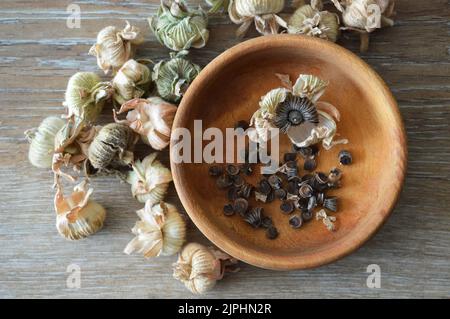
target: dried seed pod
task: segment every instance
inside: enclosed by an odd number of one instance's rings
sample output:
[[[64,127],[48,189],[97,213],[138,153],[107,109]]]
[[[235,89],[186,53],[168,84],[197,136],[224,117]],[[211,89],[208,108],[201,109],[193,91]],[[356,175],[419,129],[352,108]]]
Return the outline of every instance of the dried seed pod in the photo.
[[[323,209],[316,213],[316,220],[322,220],[322,221],[325,226],[329,231],[333,231],[336,229],[334,223],[336,221],[336,217],[332,216],[328,216],[325,210],[324,211]]]
[[[218,280],[222,279],[224,272],[228,270],[229,267],[237,264],[237,260],[222,252],[212,248],[208,248],[202,245],[195,243],[188,243],[181,251],[179,255],[178,260],[173,266],[173,274],[174,278],[180,281],[194,294],[202,294],[212,289]]]
[[[337,197],[326,197],[323,202],[322,206],[327,209],[333,212],[337,212]]]
[[[144,39],[138,27],[133,26],[127,21],[124,29],[122,30],[113,26],[109,26],[102,29],[98,34],[96,44],[91,47],[89,51],[89,54],[97,57],[97,64],[106,74],[111,72],[114,74],[130,59],[134,56],[136,46],[144,42]]]
[[[245,215],[244,220],[248,223],[255,228],[256,228],[260,227],[262,223],[263,213],[263,208],[259,207],[257,207],[251,210]]]
[[[165,148],[169,145],[172,126],[177,108],[175,105],[169,103],[158,97],[150,97],[146,99],[133,99],[123,104],[117,114],[128,112],[125,120],[118,120],[114,110],[114,116],[116,123],[124,124],[128,126],[141,136],[142,140],[156,150],[161,150]]]
[[[230,0],[228,11],[231,21],[236,24],[241,24],[236,33],[238,37],[243,37],[253,21],[258,32],[264,35],[269,34],[277,34],[280,26],[286,27],[286,22],[276,14],[283,10],[284,6],[284,0]]]
[[[175,103],[179,102],[186,89],[199,73],[201,69],[198,65],[192,63],[183,57],[187,56],[187,51],[181,51],[176,54],[172,52],[170,55],[170,59],[161,61],[154,66],[152,78],[156,85],[158,93],[164,100]]]
[[[88,157],[91,164],[95,169],[104,169],[110,165],[117,164],[122,165],[131,163],[133,159],[132,149],[133,149],[137,139],[133,131],[126,125],[114,123],[110,123],[102,127],[90,145],[88,151]]]
[[[141,220],[136,222],[135,226],[133,227],[132,232],[136,237],[128,243],[123,252],[129,255],[135,253],[143,254],[145,258],[149,258],[159,256],[168,256],[176,254],[181,248],[185,240],[186,230],[185,222],[175,206],[167,203],[161,202],[156,204],[150,200],[145,203],[145,207],[136,212]]]
[[[52,166],[52,162],[55,146],[55,137],[59,130],[65,125],[65,121],[59,117],[51,116],[44,119],[37,128],[31,129],[26,131],[25,134],[30,144],[28,155],[28,159],[33,166],[40,168],[49,168]]]
[[[141,98],[149,92],[151,81],[151,70],[146,65],[131,59],[126,62],[119,70],[112,80],[112,85],[114,89],[114,99],[121,105],[130,100],[137,98]]]
[[[208,15],[200,8],[197,10],[189,10],[186,6],[183,0],[170,0],[167,4],[162,1],[157,13],[155,16],[149,19],[150,28],[153,32],[160,43],[164,45],[171,50],[177,51],[186,50],[192,48],[200,48],[204,47],[208,40],[209,36],[209,31],[207,30],[208,22]]]
[[[292,228],[297,229],[301,227],[303,223],[302,217],[297,215],[293,215],[289,220],[289,224]]]
[[[172,176],[170,170],[163,165],[160,161],[156,160],[157,153],[153,153],[145,157],[142,161],[136,160],[132,166],[133,170],[128,173],[127,177],[127,181],[131,186],[131,190],[132,194],[139,202],[144,203],[150,201],[154,203],[158,203],[163,199],[172,180]]]
[[[341,150],[338,155],[339,159],[339,162],[343,165],[350,165],[352,162],[352,156],[350,152],[346,150]]]
[[[308,36],[317,37],[331,41],[336,43],[339,33],[339,17],[334,13],[323,11],[311,5],[303,5],[296,10],[291,16],[288,22],[288,26],[287,30],[289,34],[303,34]]]
[[[94,122],[102,111],[105,101],[112,94],[111,85],[105,82],[101,82],[99,76],[91,72],[78,72],[69,79],[65,95],[65,100],[63,104],[68,109],[68,117],[74,115],[77,119],[79,121],[90,123]]]
[[[95,233],[101,229],[106,216],[106,211],[101,205],[89,199],[94,189],[88,187],[87,181],[84,181],[76,186],[73,193],[68,197],[64,197],[61,186],[59,185],[54,199],[54,203],[56,214],[56,227],[60,235],[70,240],[79,240]]]

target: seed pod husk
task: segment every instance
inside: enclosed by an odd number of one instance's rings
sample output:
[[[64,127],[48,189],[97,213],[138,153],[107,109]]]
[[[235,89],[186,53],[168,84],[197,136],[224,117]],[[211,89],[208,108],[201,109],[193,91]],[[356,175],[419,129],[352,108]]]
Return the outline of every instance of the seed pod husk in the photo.
[[[112,94],[111,85],[105,82],[101,82],[99,76],[91,72],[78,72],[69,79],[65,95],[65,100],[63,104],[68,109],[68,117],[74,115],[78,121],[89,123],[94,122],[102,111],[105,101]]]
[[[104,169],[111,164],[124,165],[131,163],[133,159],[133,155],[132,151],[137,140],[137,135],[126,125],[114,123],[110,123],[102,127],[90,145],[88,151],[88,158],[92,166],[96,169]]]
[[[228,271],[229,267],[237,264],[237,260],[226,254],[216,249],[206,247],[196,243],[188,243],[181,251],[179,255],[178,260],[173,266],[173,274],[174,278],[182,282],[188,290],[195,294],[201,294],[205,293],[213,288],[218,280],[222,279],[225,271]]]
[[[125,254],[131,254],[135,252],[143,254],[145,258],[149,258],[159,256],[168,256],[176,254],[181,248],[185,240],[186,230],[185,222],[175,206],[167,203],[161,202],[156,204],[149,200],[145,204],[144,208],[136,212],[141,220],[136,223],[132,230],[133,234],[137,236],[128,244],[124,250]]]
[[[187,88],[199,73],[202,69],[200,67],[184,58],[187,54],[187,51],[181,51],[176,54],[172,52],[170,55],[170,59],[161,61],[154,66],[152,78],[156,85],[158,93],[164,100],[175,103],[179,102]]]
[[[283,10],[285,2],[284,0],[231,0],[228,9],[229,16],[232,22],[240,25],[236,33],[237,37],[243,37],[252,23],[253,21],[255,24],[256,30],[263,35],[272,34],[277,34],[280,26],[282,27],[286,27],[286,22],[276,14]]]
[[[163,165],[160,161],[156,160],[157,153],[153,153],[145,157],[142,161],[137,160],[133,163],[132,168],[133,170],[128,173],[127,181],[131,186],[132,195],[141,203],[145,203],[150,200],[151,202],[156,203],[162,201],[172,180],[172,176],[170,170]]]
[[[56,214],[56,227],[60,235],[70,240],[78,240],[95,233],[102,228],[106,215],[105,209],[95,201],[90,200],[93,189],[89,189],[86,180],[76,186],[73,193],[68,197],[64,197],[61,186],[59,184],[55,196],[54,203]]]
[[[37,128],[31,129],[26,131],[25,134],[30,144],[28,155],[28,159],[33,166],[40,168],[49,168],[52,166],[52,162],[55,146],[55,137],[59,130],[65,125],[65,121],[59,117],[51,116],[44,119]]]
[[[151,83],[151,70],[144,64],[131,59],[126,62],[119,70],[112,80],[112,85],[114,89],[114,100],[121,105],[130,100],[143,97],[149,92]]]
[[[114,26],[109,26],[102,29],[98,34],[96,43],[89,49],[89,54],[97,57],[97,64],[106,74],[110,73],[115,74],[128,60],[133,58],[135,52],[136,46],[143,43],[144,39],[139,28],[133,26],[127,21],[124,29],[122,30]]]
[[[133,99],[123,104],[117,113],[114,110],[114,116],[116,123],[124,124],[128,126],[141,136],[142,140],[156,150],[161,150],[165,148],[169,145],[172,126],[177,109],[175,105],[169,103],[158,97],[150,97],[146,99]],[[119,120],[116,115],[123,113],[128,112],[125,120]]]
[[[200,8],[197,10],[189,10],[186,6],[183,0],[170,0],[167,4],[162,1],[157,14],[149,20],[150,27],[153,32],[160,43],[164,45],[171,50],[177,51],[186,50],[192,48],[200,48],[204,47],[208,40],[209,36],[209,31],[207,30],[208,22],[207,14]]]

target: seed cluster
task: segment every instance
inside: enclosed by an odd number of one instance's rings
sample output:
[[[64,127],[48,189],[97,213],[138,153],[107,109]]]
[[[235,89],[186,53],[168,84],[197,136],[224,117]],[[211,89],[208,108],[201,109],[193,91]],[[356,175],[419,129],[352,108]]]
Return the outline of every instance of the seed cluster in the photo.
[[[293,146],[293,151],[283,154],[283,164],[278,168],[276,173],[271,175],[265,175],[254,185],[247,182],[245,177],[252,174],[254,164],[248,162],[248,151],[246,151],[246,162],[238,165],[232,164],[226,164],[225,166],[213,165],[209,167],[209,175],[216,178],[216,184],[219,189],[226,190],[227,197],[229,202],[223,206],[223,212],[225,216],[237,215],[254,228],[265,228],[267,238],[274,239],[278,237],[278,230],[273,223],[272,218],[264,214],[263,206],[250,207],[249,201],[253,194],[256,202],[269,203],[280,199],[280,213],[289,216],[288,223],[293,229],[301,228],[305,223],[313,219],[315,209],[319,207],[333,213],[338,212],[338,198],[334,196],[328,196],[327,191],[341,187],[342,170],[333,167],[328,173],[314,171],[317,166],[317,157],[319,153],[318,145],[308,147],[300,148]],[[339,152],[338,160],[343,165],[349,165],[352,161],[351,153],[346,150]],[[335,230],[334,226],[329,224],[337,220],[332,215],[325,218],[317,218],[323,221],[328,230]],[[299,174],[301,170],[298,161],[299,156],[303,161],[303,175]]]

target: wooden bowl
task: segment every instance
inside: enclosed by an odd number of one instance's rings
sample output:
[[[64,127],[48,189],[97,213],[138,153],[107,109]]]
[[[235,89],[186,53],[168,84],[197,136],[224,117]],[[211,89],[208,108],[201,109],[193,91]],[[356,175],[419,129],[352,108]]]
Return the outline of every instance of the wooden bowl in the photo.
[[[214,179],[208,175],[209,164],[176,164],[171,154],[171,166],[175,185],[181,201],[190,217],[205,236],[221,249],[237,259],[262,268],[284,270],[311,268],[335,261],[357,249],[379,229],[394,207],[404,180],[406,161],[406,146],[404,129],[396,102],[382,79],[362,60],[344,48],[327,41],[294,35],[278,35],[261,37],[244,42],[226,51],[206,66],[187,91],[178,109],[173,128],[187,128],[193,136],[194,119],[203,120],[203,128],[216,127],[224,131],[228,127],[234,127],[235,122],[242,119],[248,120],[257,108],[261,97],[270,90],[281,86],[275,73],[289,74],[294,81],[300,73],[316,75],[330,83],[321,100],[330,102],[341,111],[341,120],[338,124],[338,133],[350,141],[348,145],[336,146],[329,151],[321,149],[318,159],[318,171],[328,172],[331,168],[339,166],[343,171],[342,187],[332,192],[339,197],[339,211],[333,215],[337,218],[335,233],[328,231],[320,221],[312,220],[296,230],[290,228],[288,221],[289,217],[279,212],[279,199],[269,204],[260,204],[266,213],[271,216],[280,233],[276,240],[266,239],[264,230],[252,228],[238,216],[226,217],[223,213],[223,206],[228,203],[226,192],[217,188]],[[338,162],[338,152],[345,147],[353,154],[353,165],[340,166]],[[292,148],[287,137],[283,136],[280,140],[281,155]],[[253,182],[260,178],[259,171],[254,173]]]

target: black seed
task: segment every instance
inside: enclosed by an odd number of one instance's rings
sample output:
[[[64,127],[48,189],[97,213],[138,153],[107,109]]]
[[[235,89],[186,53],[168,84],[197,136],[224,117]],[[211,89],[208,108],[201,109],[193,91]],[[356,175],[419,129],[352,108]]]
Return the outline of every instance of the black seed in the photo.
[[[231,216],[235,214],[235,212],[232,204],[225,204],[223,208],[223,212],[225,216]]]
[[[313,144],[315,145],[311,145],[309,146],[311,150],[311,154],[312,156],[316,156],[319,152],[319,148],[318,144]]]
[[[311,196],[309,199],[307,207],[307,210],[310,211],[314,209],[317,205],[317,200],[315,196]]]
[[[314,175],[312,174],[306,174],[301,178],[301,182],[308,182],[314,179]]]
[[[296,229],[301,227],[303,222],[302,219],[302,217],[297,215],[293,215],[289,220],[289,224],[292,228]]]
[[[267,228],[266,232],[266,236],[267,238],[273,240],[271,239],[275,239],[277,238],[279,234],[277,228],[274,226],[270,226],[272,227]]]
[[[263,214],[263,210],[261,207],[257,207],[248,212],[244,218],[245,221],[255,228],[261,227]]]
[[[295,161],[296,161],[297,155],[296,153],[285,153],[284,156],[284,162]]]
[[[324,193],[318,193],[316,197],[317,199],[317,203],[318,205],[322,205],[324,201],[325,195]]]
[[[290,161],[285,163],[286,167],[286,174],[288,178],[291,178],[297,176],[298,172],[298,167],[296,161]]]
[[[303,221],[310,221],[313,217],[313,211],[302,211],[302,217]]]
[[[284,200],[286,198],[287,194],[285,190],[281,188],[274,191],[274,193],[276,198],[282,200]]]
[[[296,206],[299,210],[303,211],[307,211],[308,209],[307,210],[309,199],[307,198],[299,198],[297,202],[296,201]]]
[[[271,218],[266,216],[264,216],[261,221],[261,226],[264,228],[268,228],[272,226],[273,226],[273,222]]]
[[[282,184],[282,181],[280,177],[276,175],[271,175],[270,177],[269,175],[268,181],[271,187],[276,190],[280,188]]]
[[[343,165],[350,165],[352,162],[352,156],[350,152],[346,150],[341,150],[339,153],[338,158],[339,156],[339,162]]]
[[[328,179],[329,185],[335,187],[335,186],[339,186],[340,179],[342,178],[342,171],[337,168],[333,168],[330,172],[328,176]]]
[[[240,128],[244,130],[244,131],[249,128],[249,124],[248,122],[244,120],[239,120],[241,121],[236,122],[234,128],[236,129]]]
[[[232,164],[228,164],[226,167],[226,173],[230,175],[231,176],[238,175],[240,171],[239,167],[236,167],[238,166]]]
[[[214,165],[209,167],[209,175],[212,176],[216,177],[222,175],[223,171],[223,168],[220,166]]]
[[[235,212],[241,215],[244,215],[247,211],[248,207],[248,203],[246,199],[242,198],[239,198],[235,200],[233,204],[233,208]]]
[[[251,184],[245,183],[245,184],[241,186],[239,191],[238,194],[241,197],[248,199],[250,198],[252,190],[253,190],[253,186]]]
[[[232,178],[228,175],[222,175],[217,179],[216,184],[220,189],[224,189],[227,188],[233,184],[233,182]]]
[[[287,192],[290,194],[294,194],[294,195],[298,194],[299,189],[299,185],[298,182],[294,181],[289,181],[288,184],[287,188]]]
[[[315,161],[314,157],[309,157],[305,160],[304,165],[304,170],[308,171],[312,171],[316,169],[317,165],[316,160]]]
[[[327,184],[328,180],[328,176],[325,173],[321,172],[317,172],[315,175],[315,179],[321,184]]]
[[[337,210],[337,197],[328,197],[326,198],[325,198],[323,203],[322,206],[327,209],[333,212],[336,212]]]
[[[240,186],[244,185],[245,181],[240,175],[234,175],[236,176],[232,176],[233,181],[233,185],[237,187],[242,187]]]
[[[267,195],[266,202],[266,203],[270,203],[273,202],[274,198],[275,200],[275,195],[274,191],[272,191]]]
[[[235,200],[239,197],[239,190],[241,190],[237,187],[233,186],[228,189],[228,191],[227,196],[230,201],[234,201]]]
[[[253,171],[252,167],[250,163],[245,163],[240,166],[240,172],[248,176],[251,175],[251,174]]]
[[[312,188],[309,184],[305,183],[302,183],[300,186],[299,190],[298,194],[299,192],[300,197],[307,198],[311,197],[313,193],[313,189]]]
[[[295,208],[295,206],[293,202],[291,201],[284,201],[280,206],[281,211],[286,214],[289,214],[293,212]]]
[[[268,195],[272,190],[272,188],[269,183],[266,179],[261,179],[258,186],[258,190],[261,194],[265,195]]]

